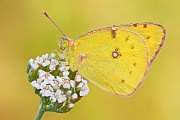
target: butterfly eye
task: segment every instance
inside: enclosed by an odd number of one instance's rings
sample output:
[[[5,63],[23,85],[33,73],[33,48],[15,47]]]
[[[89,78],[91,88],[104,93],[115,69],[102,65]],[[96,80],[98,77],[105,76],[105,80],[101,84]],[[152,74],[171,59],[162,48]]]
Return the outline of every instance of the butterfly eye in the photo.
[[[65,39],[60,39],[58,43],[59,47],[61,50],[65,50],[68,46],[68,41]]]

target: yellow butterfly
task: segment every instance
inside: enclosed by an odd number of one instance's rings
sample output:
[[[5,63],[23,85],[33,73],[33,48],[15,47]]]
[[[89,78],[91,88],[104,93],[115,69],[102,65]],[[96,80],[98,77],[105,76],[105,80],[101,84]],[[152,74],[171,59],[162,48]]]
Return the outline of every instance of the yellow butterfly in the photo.
[[[78,71],[79,74],[99,87],[107,91],[120,95],[125,96],[132,95],[143,82],[147,74],[149,68],[152,63],[160,50],[164,42],[165,38],[166,32],[163,26],[154,23],[148,22],[143,22],[145,23],[140,23],[123,25],[108,27],[100,29],[94,30],[85,34],[74,40],[70,39],[60,30],[64,36],[59,40],[60,47],[63,52],[66,56],[66,60],[68,63],[72,71]],[[47,14],[45,14],[50,20]],[[65,47],[62,46],[65,45]]]

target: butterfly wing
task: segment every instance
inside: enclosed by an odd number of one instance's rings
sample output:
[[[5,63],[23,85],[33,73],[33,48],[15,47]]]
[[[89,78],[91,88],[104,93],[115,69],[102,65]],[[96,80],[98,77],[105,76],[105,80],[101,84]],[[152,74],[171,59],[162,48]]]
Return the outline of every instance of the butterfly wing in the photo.
[[[150,65],[151,65],[161,48],[163,44],[165,39],[166,31],[163,26],[160,26],[162,25],[146,22],[145,23],[141,23],[126,25],[123,26],[123,29],[133,31],[137,33],[143,37],[146,42],[147,43],[150,54],[150,61],[151,59]]]
[[[138,31],[134,31],[130,29],[133,25],[128,26],[124,25],[125,26],[115,26],[97,30],[88,33],[78,38],[75,42],[73,48],[69,52],[70,69],[74,70],[78,70],[79,74],[80,74],[84,77],[92,82],[96,85],[105,90],[120,95],[129,95],[133,93],[142,82],[144,79],[148,70],[150,64],[153,58],[150,51],[146,39],[144,38],[144,34],[139,34]],[[153,26],[160,27],[155,25],[151,24]],[[150,37],[155,38],[153,35]],[[162,33],[162,28],[161,31]]]

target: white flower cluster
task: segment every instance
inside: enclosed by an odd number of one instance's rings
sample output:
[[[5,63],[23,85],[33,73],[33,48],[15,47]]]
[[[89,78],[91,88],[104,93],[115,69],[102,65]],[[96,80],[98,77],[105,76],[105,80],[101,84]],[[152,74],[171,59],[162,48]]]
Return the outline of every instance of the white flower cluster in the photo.
[[[55,59],[55,55],[56,56],[53,52],[49,57],[48,54],[42,55],[42,57],[40,57],[38,56],[35,61],[34,59],[33,61],[32,57],[29,61],[29,63],[34,70],[37,70],[40,64],[41,65],[44,67],[48,66],[49,65],[50,65],[49,68],[50,70],[54,70],[56,65],[60,63]]]
[[[34,70],[37,70],[39,78],[38,78],[31,82],[31,85],[35,88],[39,90],[42,97],[49,97],[52,103],[53,102],[63,103],[65,101],[70,97],[73,99],[77,99],[79,94],[79,96],[84,96],[88,94],[89,92],[88,82],[79,75],[78,74],[75,76],[75,80],[72,80],[68,77],[70,73],[69,70],[69,66],[66,66],[62,64],[57,60],[56,61],[55,56],[56,56],[53,52],[49,57],[48,54],[42,55],[42,57],[37,56],[36,60],[30,59],[29,62],[30,67]],[[58,71],[62,73],[62,76],[55,76],[51,74],[54,70],[60,70]],[[40,66],[45,67],[49,67],[49,72],[42,70]],[[70,108],[74,107],[74,104],[70,102],[69,107]],[[78,93],[78,94],[73,90],[77,89],[81,91]],[[60,67],[55,67],[58,66]]]

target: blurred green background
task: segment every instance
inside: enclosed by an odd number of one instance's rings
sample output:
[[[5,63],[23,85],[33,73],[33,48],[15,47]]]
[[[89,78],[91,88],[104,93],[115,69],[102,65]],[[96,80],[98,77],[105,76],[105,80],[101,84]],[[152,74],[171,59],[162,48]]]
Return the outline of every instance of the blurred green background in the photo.
[[[35,117],[39,104],[39,97],[34,94],[33,88],[27,80],[26,67],[29,59],[47,53],[49,53],[55,49],[58,49],[57,40],[62,36],[52,23],[41,14],[44,9],[69,37],[74,39],[88,31],[114,25],[142,22],[153,22],[161,24],[167,29],[167,35],[165,43],[158,56],[151,67],[144,83],[132,97],[126,97],[126,98],[105,92],[94,85],[90,83],[90,91],[89,95],[80,100],[70,112],[65,114],[49,113],[50,112],[45,113],[43,120],[121,120],[180,120],[180,46],[180,0],[94,0],[23,0],[13,1],[7,0],[0,0],[0,84],[0,120],[31,120]]]

